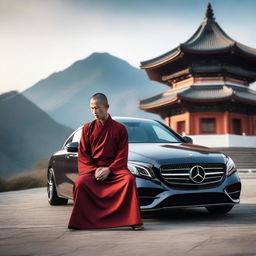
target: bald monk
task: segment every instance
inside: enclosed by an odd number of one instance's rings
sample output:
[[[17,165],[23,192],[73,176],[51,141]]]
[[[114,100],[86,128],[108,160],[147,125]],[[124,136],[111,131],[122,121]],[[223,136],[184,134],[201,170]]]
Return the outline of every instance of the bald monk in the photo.
[[[143,223],[141,216],[135,178],[127,168],[128,152],[128,135],[125,126],[118,122],[112,119],[108,111],[109,107],[107,97],[101,93],[97,93],[91,97],[90,102],[91,111],[95,118],[95,120],[84,125],[78,150],[78,171],[79,175],[73,187],[73,194],[74,204],[73,209],[68,226],[69,229],[84,229],[107,228],[125,226],[129,226],[134,230],[144,230]]]

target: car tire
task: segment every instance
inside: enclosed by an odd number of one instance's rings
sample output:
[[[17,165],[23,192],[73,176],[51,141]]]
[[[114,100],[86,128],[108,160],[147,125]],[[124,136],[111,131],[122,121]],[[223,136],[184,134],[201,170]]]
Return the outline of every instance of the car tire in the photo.
[[[47,183],[47,193],[48,201],[50,205],[66,205],[68,201],[68,199],[59,197],[57,193],[55,179],[53,167],[48,170],[48,173],[47,178],[48,176]]]
[[[212,214],[225,214],[229,212],[234,206],[235,205],[221,205],[219,206],[212,206],[206,207],[207,211]]]

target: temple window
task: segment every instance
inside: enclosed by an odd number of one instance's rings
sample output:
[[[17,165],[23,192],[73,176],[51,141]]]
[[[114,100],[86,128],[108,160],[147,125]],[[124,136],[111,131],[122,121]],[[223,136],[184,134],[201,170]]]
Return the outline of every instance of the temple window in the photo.
[[[241,119],[235,118],[233,119],[232,120],[232,134],[242,135],[240,134],[242,134],[241,123]]]
[[[214,118],[201,118],[200,120],[200,124],[201,134],[215,134],[216,132],[216,119]]]
[[[185,121],[178,121],[177,124],[177,133],[181,134],[182,136],[185,132]]]

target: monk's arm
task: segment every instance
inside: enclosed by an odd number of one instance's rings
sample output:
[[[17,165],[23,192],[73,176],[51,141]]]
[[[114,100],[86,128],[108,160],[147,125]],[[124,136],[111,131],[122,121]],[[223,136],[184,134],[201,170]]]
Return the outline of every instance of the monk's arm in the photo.
[[[93,170],[97,169],[98,167],[94,162],[89,153],[89,145],[88,141],[87,134],[86,130],[88,129],[87,127],[83,127],[82,133],[80,141],[78,148],[78,171],[79,175],[81,175],[90,171]]]
[[[119,169],[126,168],[127,168],[128,154],[128,135],[127,131],[125,127],[122,127],[119,138],[118,151],[116,156],[114,160],[109,167],[110,171],[115,171]]]

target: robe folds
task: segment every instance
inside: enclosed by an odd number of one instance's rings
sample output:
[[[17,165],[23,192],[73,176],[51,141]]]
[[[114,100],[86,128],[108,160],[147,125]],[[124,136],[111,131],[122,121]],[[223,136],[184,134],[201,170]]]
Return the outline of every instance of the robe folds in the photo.
[[[78,149],[78,177],[74,184],[73,189],[74,204],[68,226],[69,228],[82,229],[107,228],[143,224],[140,211],[137,188],[136,187],[135,178],[127,168],[128,152],[128,136],[127,131],[124,125],[112,119],[109,113],[108,118],[104,124],[97,120],[87,123],[83,126],[81,138]],[[96,180],[95,175],[95,171],[99,166],[109,167],[111,172],[107,178],[102,181]]]

